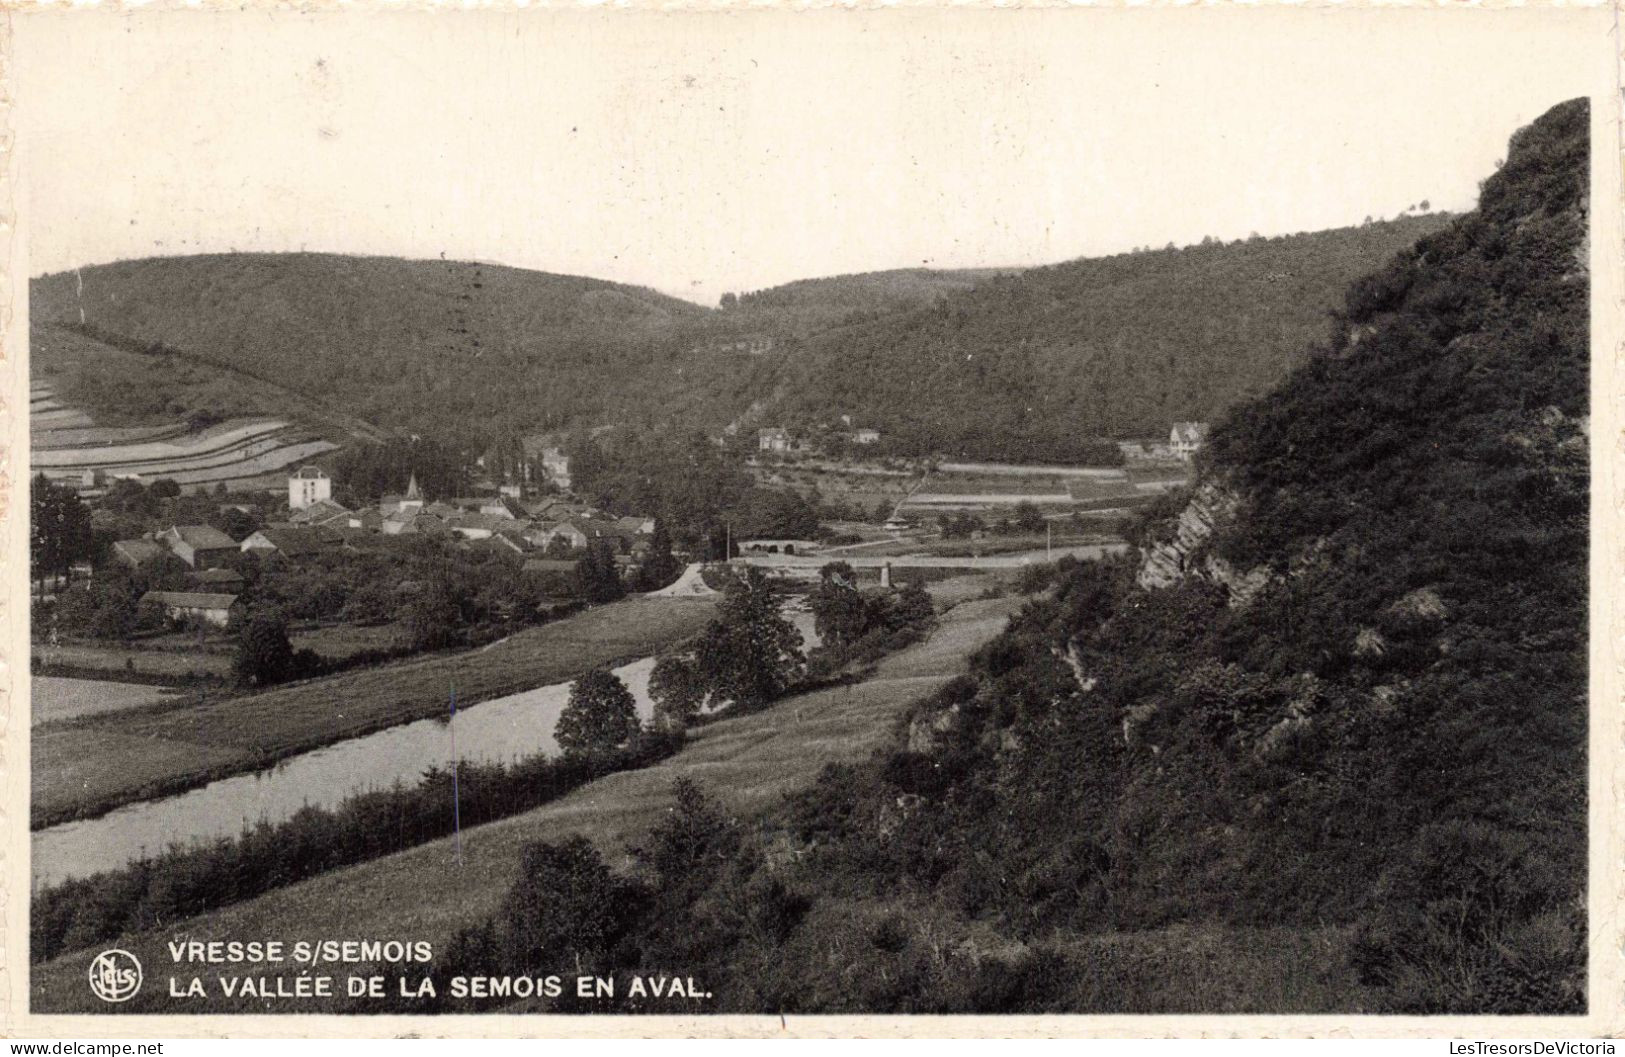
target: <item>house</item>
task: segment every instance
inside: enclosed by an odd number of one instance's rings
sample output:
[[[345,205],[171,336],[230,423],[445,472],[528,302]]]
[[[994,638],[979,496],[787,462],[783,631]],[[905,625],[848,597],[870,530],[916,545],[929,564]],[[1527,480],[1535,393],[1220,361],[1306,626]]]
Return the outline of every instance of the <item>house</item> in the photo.
[[[469,540],[485,540],[491,538],[499,529],[512,523],[510,519],[503,519],[480,513],[459,513],[446,519],[446,526],[455,534]]]
[[[1172,426],[1169,445],[1173,454],[1181,458],[1189,459],[1201,448],[1209,431],[1209,424],[1199,422],[1178,422]]]
[[[144,604],[150,601],[162,606],[168,618],[174,620],[193,618],[218,627],[224,627],[228,624],[231,612],[238,602],[238,595],[229,593],[180,592],[168,591],[150,591],[143,595],[140,601]]]
[[[304,526],[339,525],[347,524],[351,512],[340,504],[330,499],[324,499],[293,511],[288,519],[291,524]]]
[[[477,540],[471,545],[473,549],[487,551],[505,556],[523,556],[528,549],[524,543],[505,533],[497,532],[487,537]]]
[[[188,579],[205,591],[216,592],[239,592],[245,584],[245,578],[238,572],[225,568],[216,568],[188,574]]]
[[[852,435],[853,442],[860,445],[870,445],[878,443],[882,437],[878,430],[869,428],[861,428],[854,431]]]
[[[317,466],[304,466],[288,478],[288,505],[290,510],[298,511],[330,499],[332,483],[329,475]]]
[[[782,453],[789,452],[792,448],[792,443],[787,430],[782,428],[763,428],[758,431],[758,449],[765,452]]]
[[[636,535],[652,535],[655,529],[655,519],[630,516],[616,518],[614,523],[621,532]]]
[[[385,516],[375,508],[367,508],[360,511],[350,513],[344,522],[343,527],[350,530],[372,533],[381,532]]]
[[[116,540],[112,546],[113,557],[133,568],[139,568],[147,563],[156,561],[164,557],[169,552],[158,543],[149,539]]]
[[[160,533],[157,539],[177,557],[194,569],[210,568],[221,564],[229,557],[239,552],[238,544],[223,532],[208,525],[176,525]]]
[[[586,548],[590,536],[572,521],[539,522],[525,538],[535,546],[546,549],[557,539],[563,539],[572,550]]]
[[[519,520],[525,517],[525,510],[515,497],[499,493],[497,497],[486,498],[482,500],[477,512],[487,516],[509,520]]]
[[[239,545],[242,553],[265,557],[275,553],[287,559],[298,559],[319,553],[335,542],[326,533],[314,528],[281,529],[268,527],[254,532]]]

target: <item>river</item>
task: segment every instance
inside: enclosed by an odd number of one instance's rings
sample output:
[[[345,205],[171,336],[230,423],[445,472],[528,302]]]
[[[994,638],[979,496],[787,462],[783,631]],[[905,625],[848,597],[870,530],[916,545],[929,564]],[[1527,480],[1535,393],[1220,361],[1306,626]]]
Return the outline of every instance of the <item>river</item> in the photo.
[[[355,792],[415,785],[431,764],[449,768],[454,754],[460,762],[509,762],[538,753],[557,754],[554,728],[567,701],[570,682],[543,686],[459,709],[454,725],[439,717],[404,724],[293,756],[262,772],[232,776],[180,794],[130,804],[96,818],[60,824],[32,834],[32,886],[35,890],[70,879],[120,867],[133,860],[163,851],[173,843],[187,844],[234,836],[261,819],[274,824],[288,818],[305,806],[333,808]],[[656,659],[649,656],[613,670],[634,696],[639,717],[646,720],[654,714],[647,683]],[[818,642],[810,612],[786,611],[810,651]]]

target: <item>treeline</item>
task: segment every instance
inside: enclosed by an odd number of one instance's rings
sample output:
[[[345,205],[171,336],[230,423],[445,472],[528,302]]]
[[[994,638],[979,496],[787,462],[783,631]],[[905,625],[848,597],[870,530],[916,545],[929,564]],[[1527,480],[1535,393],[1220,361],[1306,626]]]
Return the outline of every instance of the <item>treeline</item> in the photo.
[[[404,495],[414,477],[425,502],[469,494],[469,487],[487,434],[476,426],[458,430],[454,441],[424,437],[397,437],[381,443],[358,442],[347,446],[333,457],[333,476],[336,482],[335,498],[353,508],[374,503],[385,494]]]
[[[762,487],[753,482],[740,457],[694,431],[626,428],[597,439],[577,437],[569,444],[574,490],[615,514],[653,517],[669,532],[673,545],[703,560],[726,558],[727,541],[758,537],[816,539],[821,533],[818,509],[793,490]]]
[[[306,807],[281,824],[260,823],[238,836],[195,847],[178,846],[120,869],[64,882],[37,893],[31,903],[30,959],[37,964],[69,950],[103,942],[128,932],[156,927],[238,902],[337,868],[378,858],[451,834],[455,825],[451,771],[431,766],[417,786],[354,794],[335,810]],[[604,775],[648,766],[675,753],[685,740],[679,732],[638,732],[621,748],[565,758],[533,756],[511,764],[462,764],[456,773],[461,824],[471,826],[527,811]]]

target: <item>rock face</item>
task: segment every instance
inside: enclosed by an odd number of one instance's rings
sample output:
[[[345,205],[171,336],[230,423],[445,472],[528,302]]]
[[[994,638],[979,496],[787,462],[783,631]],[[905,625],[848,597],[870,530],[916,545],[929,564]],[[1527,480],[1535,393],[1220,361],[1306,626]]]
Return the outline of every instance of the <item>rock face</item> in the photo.
[[[1144,553],[1137,579],[1139,586],[1145,589],[1158,589],[1172,586],[1192,571],[1195,558],[1212,535],[1217,525],[1234,514],[1240,498],[1226,488],[1210,483],[1203,483],[1197,490],[1174,524],[1172,538],[1153,543]]]
[[[1270,571],[1262,566],[1242,572],[1223,559],[1207,552],[1207,544],[1218,527],[1235,515],[1240,505],[1240,496],[1228,487],[1210,482],[1200,485],[1174,524],[1171,538],[1152,543],[1144,552],[1137,578],[1138,586],[1148,590],[1167,588],[1192,575],[1198,575],[1226,587],[1231,606],[1243,607],[1249,604],[1270,581]]]

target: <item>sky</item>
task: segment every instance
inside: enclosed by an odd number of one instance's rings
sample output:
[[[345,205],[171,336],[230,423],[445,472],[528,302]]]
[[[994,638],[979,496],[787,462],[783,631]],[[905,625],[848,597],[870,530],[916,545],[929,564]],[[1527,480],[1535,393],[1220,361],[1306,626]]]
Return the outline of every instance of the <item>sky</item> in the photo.
[[[228,251],[315,251],[481,260],[644,285],[701,302],[799,278],[900,267],[1025,266],[1162,244],[1323,229],[1396,214],[1426,199],[1434,209],[1469,209],[1514,131],[1554,104],[1608,84],[1581,37],[1608,30],[1603,10],[1483,11],[1161,10],[650,13],[621,11],[296,14],[96,11],[14,14],[12,89],[29,275],[134,257]]]

